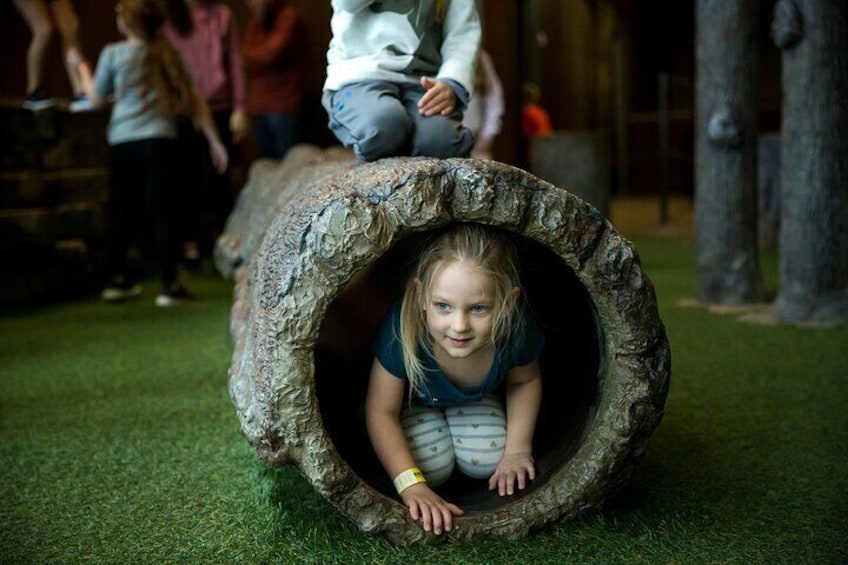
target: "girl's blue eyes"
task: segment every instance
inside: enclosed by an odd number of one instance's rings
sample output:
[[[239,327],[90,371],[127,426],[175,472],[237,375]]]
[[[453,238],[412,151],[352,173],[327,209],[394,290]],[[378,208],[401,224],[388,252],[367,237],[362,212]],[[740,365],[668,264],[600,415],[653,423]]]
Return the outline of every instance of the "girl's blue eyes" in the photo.
[[[488,311],[488,306],[482,305],[474,305],[469,308],[470,312],[474,314],[482,314]],[[448,304],[440,302],[437,302],[433,304],[436,310],[443,312],[448,312],[452,310],[452,307]]]

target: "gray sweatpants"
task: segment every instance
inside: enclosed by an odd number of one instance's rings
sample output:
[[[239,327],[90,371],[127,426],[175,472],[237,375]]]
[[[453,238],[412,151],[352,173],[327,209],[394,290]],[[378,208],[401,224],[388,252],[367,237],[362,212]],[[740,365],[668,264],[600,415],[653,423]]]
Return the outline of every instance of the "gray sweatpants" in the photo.
[[[448,117],[440,115],[425,117],[420,114],[417,105],[426,90],[418,84],[403,84],[381,81],[369,81],[348,85],[337,91],[324,91],[322,98],[322,104],[328,113],[330,129],[345,146],[352,146],[356,155],[364,161],[372,161],[385,157],[406,155],[444,158],[468,156],[474,144],[473,134],[462,125],[462,112],[456,111]]]

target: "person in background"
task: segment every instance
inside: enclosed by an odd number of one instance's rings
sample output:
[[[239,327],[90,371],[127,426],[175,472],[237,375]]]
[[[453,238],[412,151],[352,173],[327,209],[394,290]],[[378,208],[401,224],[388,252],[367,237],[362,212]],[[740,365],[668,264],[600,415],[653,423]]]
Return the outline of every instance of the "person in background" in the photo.
[[[232,162],[235,143],[239,143],[248,132],[249,123],[245,108],[245,87],[238,25],[230,8],[225,4],[210,0],[167,0],[168,20],[164,27],[164,35],[178,51],[193,76],[198,89],[211,109],[214,121]],[[221,231],[234,202],[234,194],[228,169],[223,175],[217,175],[207,157],[209,152],[205,141],[187,120],[179,120],[179,128],[181,171],[178,186],[182,197],[185,221],[183,239],[183,260],[191,267],[196,267],[201,257],[200,240],[205,226],[205,242],[210,248],[214,239]]]
[[[473,147],[473,135],[462,124],[462,112],[468,103],[480,40],[480,23],[475,4],[472,0],[445,2],[441,0],[394,1],[354,0],[332,0],[333,14],[331,20],[332,35],[327,54],[327,76],[321,101],[328,114],[330,129],[345,146],[352,146],[355,154],[363,161],[372,161],[385,157],[405,155],[446,158],[467,156]]]
[[[550,116],[540,103],[541,94],[537,84],[530,82],[525,82],[522,86],[523,105],[521,109],[522,141],[521,161],[520,166],[527,169],[532,162],[533,138],[539,136],[549,136],[553,133],[553,129]]]
[[[109,174],[110,256],[111,280],[102,293],[103,300],[113,302],[137,296],[143,290],[129,275],[127,255],[142,210],[146,207],[153,223],[154,241],[161,271],[161,289],[155,301],[159,307],[174,306],[190,296],[177,279],[177,246],[175,238],[174,175],[176,167],[176,116],[183,112],[208,141],[211,162],[219,172],[226,168],[228,156],[220,140],[206,104],[196,89],[191,76],[174,49],[160,33],[165,16],[157,0],[121,0],[115,5],[118,28],[127,39],[106,46],[101,52],[93,78],[89,67],[76,50],[68,52],[68,62],[80,72],[84,91],[95,107],[102,106],[110,98],[114,100],[107,135],[111,151]]]
[[[26,57],[27,83],[27,93],[22,107],[34,111],[52,107],[54,103],[43,85],[45,64],[48,48],[55,28],[59,31],[65,56],[72,50],[76,53],[80,54],[79,20],[71,0],[14,0],[14,5],[26,22],[32,34]],[[72,111],[83,111],[91,108],[91,104],[84,94],[78,70],[65,61],[66,70],[74,95],[69,108]]]
[[[247,0],[252,16],[248,23],[242,44],[242,52],[246,83],[246,105],[259,151],[261,158],[283,159],[289,148],[300,141],[300,115],[303,105],[303,87],[305,70],[306,30],[298,10],[283,0]]]
[[[523,103],[521,115],[522,119],[522,134],[524,138],[528,140],[535,136],[546,135],[550,135],[553,131],[550,115],[540,104],[541,95],[538,86],[530,81],[522,85]]]
[[[478,55],[476,78],[474,90],[465,113],[463,123],[474,135],[475,141],[471,156],[482,159],[491,159],[493,141],[501,129],[503,113],[505,109],[503,87],[490,56],[485,50],[481,49]]]

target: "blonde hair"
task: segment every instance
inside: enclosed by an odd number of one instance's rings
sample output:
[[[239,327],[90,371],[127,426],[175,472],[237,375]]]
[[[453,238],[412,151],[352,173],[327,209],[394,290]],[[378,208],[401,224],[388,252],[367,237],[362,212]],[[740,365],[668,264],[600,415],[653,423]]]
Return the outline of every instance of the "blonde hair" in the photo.
[[[194,86],[193,78],[183,63],[178,53],[163,35],[162,28],[165,22],[165,6],[160,0],[120,0],[119,4],[120,14],[125,26],[142,39],[146,45],[138,81],[141,98],[147,101],[144,110],[155,104],[164,114],[171,116],[186,114],[197,126],[206,110]],[[148,97],[153,91],[157,95],[152,100]]]
[[[427,245],[419,257],[416,267],[406,286],[401,305],[399,334],[398,338],[402,348],[405,368],[410,385],[410,399],[413,394],[422,392],[426,383],[426,370],[419,355],[419,348],[433,355],[433,342],[427,327],[426,311],[433,279],[446,266],[455,262],[460,262],[469,265],[490,277],[494,288],[492,315],[493,319],[492,345],[501,343],[518,328],[522,318],[517,315],[519,296],[514,290],[521,287],[517,263],[517,255],[514,245],[505,235],[480,225],[463,223],[456,225]]]

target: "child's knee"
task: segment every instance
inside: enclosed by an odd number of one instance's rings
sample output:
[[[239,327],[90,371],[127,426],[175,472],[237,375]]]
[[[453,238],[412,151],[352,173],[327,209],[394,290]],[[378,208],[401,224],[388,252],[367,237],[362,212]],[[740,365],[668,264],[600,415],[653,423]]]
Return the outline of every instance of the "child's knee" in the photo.
[[[421,407],[412,407],[401,416],[401,425],[408,442],[412,455],[428,482],[432,486],[438,486],[447,481],[453,471],[455,460],[454,450],[448,426],[443,414],[437,409]]]
[[[359,157],[369,162],[385,157],[401,155],[408,147],[411,130],[411,123],[409,117],[402,108],[390,108],[368,115],[369,122],[365,128],[362,136],[355,144],[355,149]]]
[[[427,156],[441,158],[464,157],[469,154],[473,146],[473,137],[469,131],[454,120],[441,116],[434,116],[418,120],[413,147],[413,155]]]
[[[447,409],[445,414],[453,441],[456,463],[462,473],[477,480],[487,478],[493,474],[504,453],[506,438],[506,417],[500,404],[495,398],[487,398],[472,404]]]
[[[53,25],[49,19],[45,19],[34,24],[31,30],[33,36],[32,41],[37,43],[46,44],[51,41],[55,31]]]

